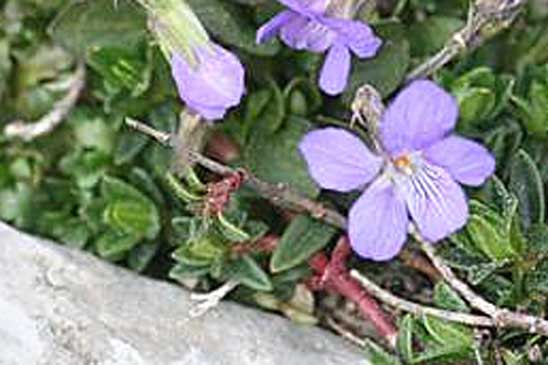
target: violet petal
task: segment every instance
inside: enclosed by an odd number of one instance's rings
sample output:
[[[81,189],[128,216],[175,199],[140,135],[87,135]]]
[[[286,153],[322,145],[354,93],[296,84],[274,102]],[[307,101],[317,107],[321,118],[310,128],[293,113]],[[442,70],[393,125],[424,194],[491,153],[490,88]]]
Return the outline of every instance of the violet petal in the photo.
[[[307,50],[312,52],[321,53],[325,51],[331,47],[337,35],[327,27],[313,19],[303,16],[297,15],[284,25],[280,31],[280,37],[285,44],[294,49],[301,50]]]
[[[331,47],[324,62],[320,75],[319,85],[323,91],[330,95],[336,95],[342,93],[345,89],[350,72],[351,64],[351,57],[349,49],[343,44],[337,43]]]
[[[404,195],[408,209],[422,236],[431,242],[435,242],[447,237],[464,226],[468,217],[468,207],[466,198],[462,189],[443,168],[432,165],[423,159],[422,165],[403,183],[398,185]]]
[[[275,37],[282,27],[299,15],[291,11],[282,11],[266,23],[260,27],[258,31],[257,30],[256,41],[258,43],[263,43]]]
[[[487,149],[481,145],[471,140],[457,136],[450,136],[436,143],[424,151],[424,157],[434,164],[443,168],[449,172],[454,179],[463,184],[473,186],[478,186],[483,184],[487,178],[493,174],[495,169],[495,159]]]
[[[413,82],[403,90],[389,106],[383,116],[380,128],[382,142],[385,148],[393,157],[403,153],[426,148],[441,139],[454,128],[458,115],[458,106],[456,100],[447,92],[429,80],[420,80]]]
[[[399,253],[406,240],[409,219],[404,200],[395,193],[394,187],[390,181],[381,177],[373,183],[353,205],[349,214],[349,233],[350,243],[356,253],[365,258],[380,261],[390,260]]]
[[[382,164],[382,159],[372,154],[364,143],[357,137],[344,129],[329,127],[307,133],[299,144],[299,149],[307,164],[310,175],[322,188],[343,192],[347,192],[361,187],[373,179],[379,171]]]
[[[318,20],[337,33],[340,39],[344,39],[346,45],[360,58],[369,58],[375,56],[382,44],[382,40],[376,36],[371,28],[363,22],[336,18],[322,17]]]

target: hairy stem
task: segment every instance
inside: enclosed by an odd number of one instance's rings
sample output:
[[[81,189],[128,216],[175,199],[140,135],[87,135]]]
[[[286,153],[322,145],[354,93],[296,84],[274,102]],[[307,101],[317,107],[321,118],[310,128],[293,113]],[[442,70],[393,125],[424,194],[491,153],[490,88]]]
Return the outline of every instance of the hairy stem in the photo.
[[[419,316],[426,315],[449,321],[475,326],[494,327],[495,323],[490,317],[474,315],[459,312],[444,310],[415,303],[398,297],[383,289],[356,270],[352,270],[350,274],[352,278],[356,279],[366,291],[384,303],[390,306],[409,313]]]
[[[248,172],[245,172],[246,180],[246,184],[252,188],[260,195],[267,199],[274,205],[300,212],[306,212],[310,214],[315,218],[342,229],[346,228],[346,219],[343,215],[336,211],[325,207],[321,203],[307,198],[284,184],[274,184],[263,181]],[[215,173],[222,175],[230,175],[236,173],[238,170],[220,163],[205,156],[196,151],[188,150],[184,152],[186,153],[191,161]],[[162,144],[174,147],[176,142],[173,139],[171,134],[156,130],[145,124],[134,119],[126,118],[126,124],[131,127],[155,139]]]
[[[482,297],[474,292],[467,284],[460,280],[448,265],[441,258],[436,255],[434,247],[430,243],[419,237],[418,239],[421,245],[422,250],[428,257],[444,279],[450,285],[474,308],[488,315],[493,321],[497,327],[506,328],[519,328],[532,333],[548,336],[548,321],[542,318],[526,314],[511,311],[507,309],[500,308],[486,300]]]

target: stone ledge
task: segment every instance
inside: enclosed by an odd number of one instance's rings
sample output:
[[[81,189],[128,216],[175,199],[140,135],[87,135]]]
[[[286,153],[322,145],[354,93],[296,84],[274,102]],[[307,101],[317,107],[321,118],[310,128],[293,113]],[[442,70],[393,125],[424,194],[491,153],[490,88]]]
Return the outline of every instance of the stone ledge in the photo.
[[[332,334],[317,328],[299,326],[283,318],[231,303],[223,303],[202,317],[195,319],[189,317],[190,300],[188,292],[174,285],[142,277],[104,262],[86,253],[68,249],[50,242],[23,234],[0,222],[0,365],[257,365],[366,365],[363,353]]]

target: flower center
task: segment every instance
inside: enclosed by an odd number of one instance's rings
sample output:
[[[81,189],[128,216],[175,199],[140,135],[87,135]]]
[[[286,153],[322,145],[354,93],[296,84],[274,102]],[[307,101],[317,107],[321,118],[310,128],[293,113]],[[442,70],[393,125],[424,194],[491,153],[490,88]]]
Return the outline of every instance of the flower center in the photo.
[[[405,154],[395,158],[392,160],[393,164],[396,168],[398,170],[408,175],[412,174],[413,172],[413,165],[412,156],[409,154]]]

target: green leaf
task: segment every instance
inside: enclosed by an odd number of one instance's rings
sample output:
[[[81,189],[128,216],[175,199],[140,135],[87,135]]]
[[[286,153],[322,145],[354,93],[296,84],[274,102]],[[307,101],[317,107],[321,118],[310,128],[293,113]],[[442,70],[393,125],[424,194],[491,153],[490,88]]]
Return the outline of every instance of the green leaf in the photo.
[[[277,247],[272,256],[270,264],[271,271],[275,273],[287,270],[297,266],[305,261],[318,251],[327,245],[336,232],[336,229],[321,222],[313,219],[305,215],[301,215],[292,220],[288,228],[284,232]]]
[[[318,110],[321,106],[323,102],[321,93],[316,83],[307,78],[295,78],[286,86],[283,93],[289,110],[291,114],[305,117],[306,116]]]
[[[66,245],[74,248],[83,249],[86,245],[91,236],[91,232],[83,223],[80,219],[73,219],[64,222],[61,232],[55,237]]]
[[[380,93],[384,97],[388,96],[400,85],[404,78],[410,62],[409,48],[409,44],[405,37],[403,27],[397,23],[387,23],[376,27],[377,33],[385,41],[378,55],[373,58],[365,60],[360,60],[355,57],[353,61],[352,70],[348,85],[343,95],[343,99],[347,105],[351,103],[358,88],[367,83],[373,85]]]
[[[527,228],[536,223],[543,223],[545,218],[545,196],[543,183],[537,166],[530,156],[523,150],[519,150],[512,160],[510,167],[510,178],[509,189],[518,197],[519,203],[519,212],[521,217],[521,221],[524,227]]]
[[[425,343],[425,350],[415,356],[412,363],[423,363],[428,364],[437,361],[445,361],[451,364],[451,360],[460,359],[467,359],[473,354],[474,344],[474,338],[472,330],[463,326],[447,322],[434,318],[423,316],[421,321],[423,326],[426,331],[427,336],[423,336],[422,339]]]
[[[108,123],[102,116],[85,109],[78,109],[77,112],[72,114],[70,121],[74,131],[76,142],[80,146],[87,148],[93,148],[105,153],[110,154],[114,146],[114,132],[111,124]]]
[[[492,110],[495,106],[496,96],[492,91],[486,88],[470,88],[454,94],[459,102],[460,118],[464,124],[468,124],[482,120],[489,116]]]
[[[218,226],[222,234],[228,241],[235,242],[240,242],[249,241],[251,237],[249,234],[242,229],[241,224],[237,224],[233,223],[226,218],[224,214],[218,214],[218,221],[219,225]]]
[[[472,214],[466,227],[466,230],[470,236],[473,243],[485,254],[493,260],[500,261],[513,257],[516,253],[512,247],[510,239],[505,233],[500,230],[502,224],[496,224],[496,222],[491,222],[484,216]]]
[[[243,125],[239,126],[240,131],[237,137],[242,145],[246,144],[249,138],[255,131],[255,129],[259,129],[265,133],[273,133],[280,129],[286,117],[285,99],[284,95],[278,86],[274,81],[268,81],[268,88],[263,88],[249,95],[246,102]]]
[[[107,176],[103,180],[101,187],[102,195],[108,201],[104,214],[105,222],[115,229],[118,229],[129,234],[152,239],[156,237],[160,230],[160,218],[158,210],[155,204],[146,196],[132,186],[121,180]]]
[[[128,234],[151,239],[155,238],[159,232],[160,228],[159,215],[156,207],[152,203],[146,204],[141,201],[133,200],[118,200],[108,204],[104,214],[105,223],[113,228],[124,232]]]
[[[252,289],[260,291],[271,291],[273,287],[269,277],[253,258],[245,254],[245,256],[233,263],[227,268],[230,278],[238,281],[242,284]]]
[[[190,279],[196,278],[207,275],[209,272],[209,266],[193,266],[185,264],[176,264],[169,272],[169,277],[174,280],[181,282]]]
[[[399,323],[399,332],[397,342],[397,348],[398,352],[401,356],[406,362],[411,362],[413,355],[413,338],[414,324],[415,322],[412,315],[408,314],[407,313]]]
[[[103,258],[112,261],[118,261],[124,258],[129,252],[129,251],[139,243],[140,237],[116,231],[107,231],[100,236],[95,243],[97,254]]]
[[[148,197],[147,197],[138,190],[131,185],[120,179],[114,177],[106,176],[103,179],[101,187],[101,193],[103,197],[107,200],[112,201],[128,199],[141,201],[146,203],[150,201]]]
[[[514,114],[520,118],[527,131],[531,134],[541,138],[546,137],[548,130],[548,110],[545,108],[548,103],[548,81],[542,82],[535,80],[531,84],[528,94],[524,97],[516,96],[512,96],[512,100],[515,105]]]
[[[28,227],[31,223],[33,208],[33,197],[34,193],[29,185],[24,183],[19,183],[12,189],[8,189],[0,190],[0,219],[8,221],[13,221],[16,226],[21,227]]]
[[[449,344],[454,347],[471,348],[474,344],[473,331],[465,326],[445,321],[439,319],[426,316],[422,316],[422,323],[426,329],[429,335],[441,344]]]
[[[194,266],[201,266],[210,265],[215,261],[217,261],[224,257],[227,252],[227,249],[220,238],[213,234],[205,233],[187,241],[172,254],[172,257],[178,262]]]
[[[260,126],[256,126],[245,151],[245,162],[251,172],[258,177],[272,183],[285,183],[311,198],[316,196],[320,191],[309,175],[304,161],[298,151],[298,144],[306,132],[310,129],[311,125],[307,120],[295,117],[290,117],[285,120],[282,128],[273,134],[266,130]]]
[[[108,83],[111,88],[127,90],[132,97],[137,97],[143,94],[150,86],[152,74],[152,69],[150,61],[151,54],[147,47],[139,47],[135,49],[123,48],[119,47],[107,47],[103,48],[95,47],[88,51],[88,65],[102,77],[102,82]]]
[[[378,365],[400,365],[401,363],[399,359],[395,356],[389,353],[370,339],[364,338],[364,347],[365,357],[369,360],[371,364]]]
[[[411,44],[411,48],[413,56],[418,57],[422,57],[427,56],[437,51],[443,47],[445,43],[449,40],[453,33],[464,25],[462,19],[443,16],[432,16],[421,22],[415,23],[409,28],[409,37]]]
[[[133,248],[130,253],[128,259],[128,264],[129,268],[137,272],[141,272],[145,270],[156,254],[159,247],[158,243],[144,242]]]
[[[536,258],[543,257],[548,255],[548,225],[544,224],[538,224],[531,226],[527,233],[527,239],[528,243],[527,247],[529,254],[533,255]]]
[[[280,46],[278,41],[272,41],[265,44],[256,44],[256,26],[239,6],[219,0],[187,0],[187,1],[200,20],[212,35],[227,44],[235,46],[255,55],[266,56],[271,56],[279,52]]]
[[[128,178],[130,183],[136,188],[140,191],[144,193],[154,201],[158,206],[162,206],[166,204],[166,202],[162,192],[159,187],[154,180],[146,170],[139,167],[133,167],[130,172]]]
[[[461,312],[469,312],[470,310],[466,303],[450,286],[443,282],[439,282],[434,289],[434,301],[436,305],[445,309]]]
[[[507,200],[501,203],[502,214],[500,214],[492,208],[476,200],[470,200],[470,215],[468,223],[463,231],[458,234],[456,242],[462,245],[472,247],[481,252],[495,262],[503,263],[507,260],[515,260],[522,249],[523,242],[521,232],[515,224],[516,206],[517,201],[509,194]]]
[[[57,16],[49,30],[55,41],[63,45],[73,52],[83,56],[89,50],[95,47],[118,47],[122,45],[128,49],[134,49],[144,41],[147,29],[145,16],[141,8],[129,1],[119,1],[117,5],[111,0],[94,0],[81,2],[77,1],[72,2]]]
[[[12,64],[10,57],[10,46],[9,42],[5,39],[0,39],[0,101],[2,101],[4,95],[8,89],[8,82],[9,76],[11,72]]]
[[[71,153],[69,153],[64,156],[59,163],[59,167],[62,172],[74,178],[78,187],[82,189],[86,189],[94,187],[105,173],[110,161],[108,154],[105,153],[99,150],[87,150],[79,149]]]
[[[200,219],[196,217],[190,217],[182,216],[180,217],[174,217],[171,222],[174,232],[174,236],[177,240],[184,241],[188,241],[197,238],[198,234],[198,228],[200,225]]]

